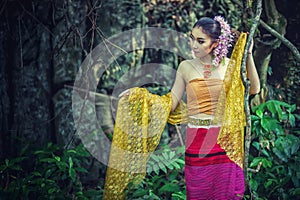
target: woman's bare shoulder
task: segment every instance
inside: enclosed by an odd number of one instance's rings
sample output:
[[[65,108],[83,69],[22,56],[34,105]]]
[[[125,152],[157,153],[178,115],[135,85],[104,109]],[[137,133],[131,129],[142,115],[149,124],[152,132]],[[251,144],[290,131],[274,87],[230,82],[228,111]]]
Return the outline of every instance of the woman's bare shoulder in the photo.
[[[178,68],[178,72],[183,72],[190,69],[193,65],[193,61],[194,63],[193,59],[189,59],[191,60],[185,60],[180,63]]]

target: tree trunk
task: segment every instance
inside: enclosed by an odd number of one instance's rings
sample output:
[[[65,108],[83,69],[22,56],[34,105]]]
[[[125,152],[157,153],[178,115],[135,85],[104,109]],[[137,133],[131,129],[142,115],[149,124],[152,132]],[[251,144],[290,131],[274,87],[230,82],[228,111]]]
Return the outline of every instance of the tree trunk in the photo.
[[[266,87],[267,85],[267,81],[268,69],[272,54],[274,49],[279,47],[281,43],[279,40],[273,37],[267,32],[264,31],[266,30],[262,30],[261,33],[261,37],[260,41],[256,42],[256,50],[254,54],[256,64],[258,68],[258,72],[260,77],[262,88]],[[264,6],[266,22],[268,24],[279,33],[283,35],[286,33],[286,28],[287,22],[284,16],[279,13],[276,7],[275,2],[274,0],[267,0],[269,1],[264,1]]]
[[[0,160],[5,156],[11,147],[11,142],[9,137],[10,131],[9,133],[10,109],[12,108],[10,105],[10,100],[8,97],[10,91],[9,88],[9,78],[11,70],[7,67],[9,61],[8,58],[8,50],[10,50],[4,47],[8,47],[8,39],[7,41],[8,36],[7,27],[8,26],[5,22],[3,17],[0,17]]]
[[[1,22],[2,27],[8,24],[3,31],[5,33],[3,46],[5,56],[2,61],[2,80],[4,84],[1,92],[7,95],[1,98],[4,106],[4,119],[1,132],[4,143],[10,144],[13,142],[19,141],[13,147],[4,149],[5,153],[14,153],[9,150],[17,151],[19,147],[18,143],[25,144],[33,144],[33,146],[38,146],[52,140],[51,134],[53,129],[51,118],[51,83],[52,83],[50,60],[49,54],[50,50],[50,32],[46,31],[43,23],[47,22],[47,14],[49,11],[49,3],[45,3],[41,6],[33,7],[34,3],[30,1],[23,1],[18,3],[13,1],[9,1],[2,16],[4,18]],[[33,15],[42,13],[45,14],[37,17]],[[9,105],[9,115],[7,112]]]

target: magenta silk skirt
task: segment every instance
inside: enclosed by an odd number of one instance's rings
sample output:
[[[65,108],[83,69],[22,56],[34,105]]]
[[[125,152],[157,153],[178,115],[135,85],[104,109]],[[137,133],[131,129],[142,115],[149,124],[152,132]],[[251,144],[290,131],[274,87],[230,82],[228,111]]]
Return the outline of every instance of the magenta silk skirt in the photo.
[[[244,192],[244,177],[242,168],[229,159],[224,150],[217,143],[217,139],[220,128],[219,127],[201,128],[193,128],[187,127],[186,139],[185,166],[184,173],[185,171],[186,186],[187,200],[209,200],[229,200],[242,199]]]

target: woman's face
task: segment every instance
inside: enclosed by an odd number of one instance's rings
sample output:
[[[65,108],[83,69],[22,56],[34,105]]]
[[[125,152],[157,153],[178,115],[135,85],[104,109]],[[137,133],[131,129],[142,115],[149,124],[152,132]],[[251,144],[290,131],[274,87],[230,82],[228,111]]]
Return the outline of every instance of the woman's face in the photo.
[[[203,58],[210,54],[214,48],[218,45],[218,42],[213,42],[210,36],[206,34],[202,31],[202,27],[194,27],[190,36],[191,42],[191,47],[195,57],[199,58]]]

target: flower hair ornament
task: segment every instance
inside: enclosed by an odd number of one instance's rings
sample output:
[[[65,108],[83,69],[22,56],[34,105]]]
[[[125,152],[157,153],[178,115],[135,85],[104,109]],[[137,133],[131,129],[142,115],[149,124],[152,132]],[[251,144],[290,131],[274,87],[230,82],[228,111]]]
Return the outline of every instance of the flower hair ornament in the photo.
[[[219,22],[221,27],[221,33],[219,37],[219,43],[217,47],[213,50],[213,56],[212,65],[216,67],[217,67],[227,54],[228,53],[228,49],[231,45],[231,43],[233,39],[231,33],[231,29],[229,24],[225,21],[223,17],[219,16],[215,16],[214,19],[214,20]]]

